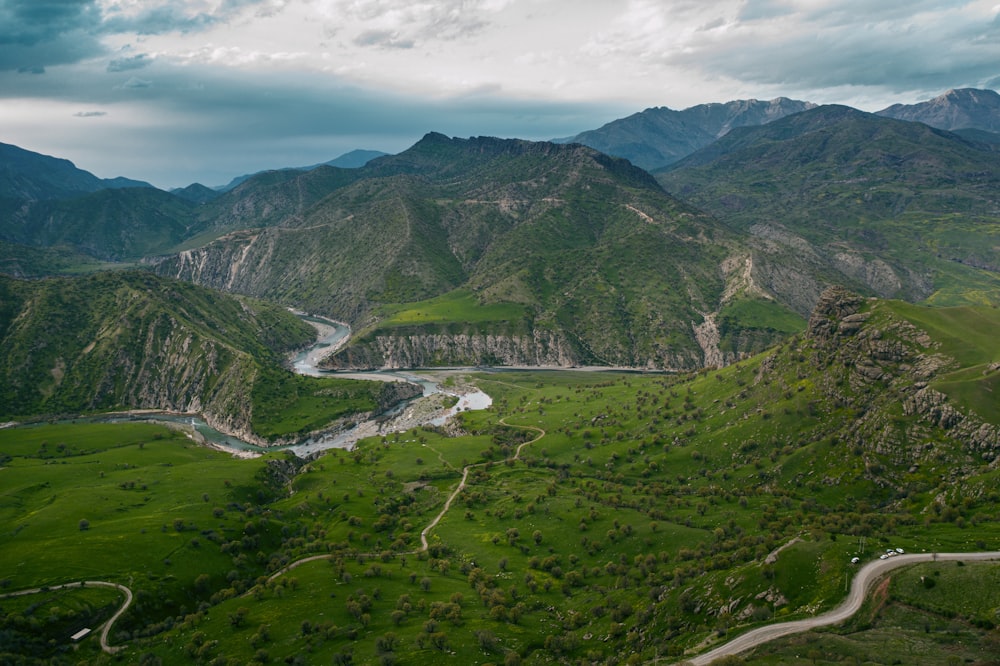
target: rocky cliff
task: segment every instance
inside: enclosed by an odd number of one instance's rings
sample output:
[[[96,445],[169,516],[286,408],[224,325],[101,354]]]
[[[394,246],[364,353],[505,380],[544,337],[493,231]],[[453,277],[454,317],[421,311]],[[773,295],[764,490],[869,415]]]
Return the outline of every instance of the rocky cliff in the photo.
[[[579,364],[579,357],[562,334],[537,330],[528,335],[449,334],[430,334],[401,336],[379,335],[370,341],[348,347],[325,360],[324,367],[337,369],[413,368],[417,367],[494,365],[501,366],[570,366]]]

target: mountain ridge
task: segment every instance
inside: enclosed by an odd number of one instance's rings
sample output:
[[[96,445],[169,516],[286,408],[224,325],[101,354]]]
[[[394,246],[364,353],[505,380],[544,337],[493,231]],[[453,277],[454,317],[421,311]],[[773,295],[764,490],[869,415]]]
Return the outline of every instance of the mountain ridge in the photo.
[[[697,105],[678,111],[663,107],[653,107],[627,117],[609,122],[600,128],[583,132],[563,141],[580,143],[614,156],[625,157],[638,166],[650,170],[662,168],[704,147],[736,127],[763,124],[785,116],[812,108],[814,104],[781,97],[766,101],[760,101],[755,99]]]
[[[913,104],[895,104],[875,113],[877,115],[915,122],[920,122],[937,128],[951,131],[966,129],[971,129],[995,133],[1000,131],[1000,94],[990,89],[961,88],[949,90],[933,99]]]

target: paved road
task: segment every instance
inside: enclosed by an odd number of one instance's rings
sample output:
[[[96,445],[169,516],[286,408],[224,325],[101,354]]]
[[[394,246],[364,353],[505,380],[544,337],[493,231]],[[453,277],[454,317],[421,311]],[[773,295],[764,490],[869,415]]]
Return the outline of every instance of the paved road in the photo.
[[[118,610],[103,626],[100,636],[100,644],[103,651],[109,654],[114,654],[124,649],[124,646],[113,647],[108,644],[108,636],[113,625],[133,602],[133,594],[129,588],[120,584],[104,581],[85,581],[83,582],[75,582],[41,588],[33,588],[4,594],[0,596],[2,598],[34,594],[44,591],[88,587],[108,587],[117,589],[125,595],[125,599],[122,605]]]
[[[840,606],[816,617],[764,626],[748,632],[708,652],[681,662],[693,666],[706,666],[720,657],[738,654],[778,638],[824,626],[837,624],[851,617],[860,609],[868,593],[878,579],[888,571],[909,564],[934,561],[969,561],[1000,560],[1000,552],[907,554],[870,562],[860,569],[852,584],[848,597]]]

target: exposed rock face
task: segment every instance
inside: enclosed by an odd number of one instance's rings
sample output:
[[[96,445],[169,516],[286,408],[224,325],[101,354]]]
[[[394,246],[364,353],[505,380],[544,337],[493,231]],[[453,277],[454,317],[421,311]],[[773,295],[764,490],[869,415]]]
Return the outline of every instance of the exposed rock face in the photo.
[[[814,359],[828,366],[831,380],[824,388],[832,404],[854,407],[856,416],[843,431],[852,445],[887,458],[897,465],[918,464],[937,446],[928,435],[931,428],[940,428],[946,435],[987,460],[1000,460],[1000,427],[985,422],[975,414],[960,411],[945,394],[928,387],[928,382],[955,364],[954,360],[938,352],[929,336],[909,322],[878,308],[866,309],[866,299],[841,288],[831,288],[823,293],[810,320],[807,335],[819,353]],[[905,415],[919,417],[920,423],[902,429],[886,417],[886,405],[900,404]],[[870,470],[871,476],[880,482],[893,483]]]
[[[701,324],[691,323],[696,339],[704,354],[704,367],[717,368],[727,365],[725,357],[719,347],[720,337],[714,314],[706,314]]]
[[[841,329],[841,325],[846,318],[857,313],[864,302],[864,298],[841,287],[831,287],[822,293],[809,319],[808,326],[808,335],[819,340],[831,340]],[[857,330],[858,319],[849,321],[844,331],[849,333]]]
[[[953,89],[931,100],[911,105],[896,104],[876,113],[879,115],[904,120],[920,122],[939,129],[952,130],[971,128],[994,132],[1000,131],[1000,94],[992,90],[976,89]]]
[[[511,336],[464,334],[453,335],[439,334],[400,336],[378,336],[372,341],[351,346],[324,360],[324,367],[332,369],[410,368],[417,367],[487,365],[514,366],[520,365],[543,366],[570,366],[580,362],[573,349],[561,334],[536,330],[531,335]]]
[[[986,423],[974,415],[962,413],[949,404],[947,396],[930,388],[924,387],[908,398],[903,404],[904,413],[909,415],[918,414],[926,420],[950,432],[951,436],[966,442],[973,448],[993,456],[1000,450],[1000,427]]]

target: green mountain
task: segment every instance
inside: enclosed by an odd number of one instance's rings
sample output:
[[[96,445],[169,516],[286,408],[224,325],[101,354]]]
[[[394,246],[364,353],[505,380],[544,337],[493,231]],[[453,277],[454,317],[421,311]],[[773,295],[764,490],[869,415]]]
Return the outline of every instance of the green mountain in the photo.
[[[303,462],[273,455],[250,461],[222,459],[159,431],[54,425],[0,432],[5,491],[0,497],[0,531],[8,535],[0,555],[3,586],[11,591],[46,586],[43,594],[2,599],[3,658],[24,663],[66,662],[223,663],[427,663],[447,658],[459,663],[677,663],[761,623],[812,617],[838,604],[857,568],[850,559],[872,560],[889,548],[926,553],[1000,549],[996,460],[1000,450],[1000,411],[985,397],[998,381],[998,311],[989,307],[928,308],[831,289],[823,294],[805,332],[768,352],[716,371],[685,375],[565,372],[480,373],[471,378],[494,398],[492,410],[464,413],[459,430],[417,429]],[[956,653],[986,662],[995,654],[995,601],[965,604],[960,597],[979,598],[995,575],[979,568],[960,589],[951,563],[937,563],[939,596],[926,598],[928,619],[916,625],[921,641],[906,648],[915,663],[943,663]],[[68,648],[71,623],[100,627],[121,601],[120,593],[91,586],[60,591],[54,586],[86,578],[129,585],[135,601],[111,631],[111,643],[126,652],[102,655],[96,636]],[[883,636],[859,654],[869,663],[893,663],[900,647]],[[856,621],[825,639],[862,635],[882,607],[878,596]]]
[[[624,118],[613,121],[597,129],[584,132],[563,141],[578,143],[589,146],[607,154],[625,158],[641,168],[653,170],[667,166],[712,143],[736,127],[761,125],[812,108],[814,104],[781,98],[768,101],[746,100],[697,105],[683,110],[673,110],[666,107],[651,108]]]
[[[105,189],[141,187],[150,188],[151,184],[125,178],[101,179],[86,171],[79,169],[68,160],[48,156],[23,149],[13,145],[0,143],[0,199],[30,200],[66,198]]]
[[[129,188],[125,189],[105,189],[73,198],[19,203],[16,210],[4,210],[0,240],[38,247],[64,246],[102,261],[134,261],[147,255],[160,253],[172,248],[192,233],[196,223],[194,216],[195,204],[155,188]]]
[[[762,347],[781,334],[766,321],[747,336],[731,335],[726,353],[710,335],[699,342],[698,328],[739,290],[726,296],[727,273],[722,266],[735,243],[734,235],[712,219],[666,195],[650,175],[626,162],[581,146],[483,138],[462,140],[431,133],[410,149],[351,171],[323,168],[299,175],[282,172],[260,175],[200,210],[206,221],[211,214],[227,234],[159,262],[157,272],[217,288],[268,298],[350,322],[358,334],[353,345],[332,361],[336,366],[365,367],[481,363],[564,365],[575,363],[680,368],[701,366],[710,352],[712,365]],[[437,297],[460,304],[449,317],[408,317],[397,304],[409,304],[419,310],[425,300]],[[782,312],[783,306],[770,302],[764,308]]]
[[[388,154],[381,151],[355,149],[323,163],[302,167],[288,167],[277,171],[310,171],[321,166],[327,166],[345,169],[352,169],[364,166],[373,159],[387,155]],[[254,173],[235,177],[228,184],[213,189],[219,192],[227,192],[248,180],[269,171]]]
[[[883,118],[845,107],[827,106],[794,115],[759,128],[741,128],[656,176],[667,190],[751,235],[752,261],[783,267],[780,272],[757,273],[757,283],[786,302],[793,302],[795,292],[818,294],[825,284],[846,284],[876,295],[945,304],[996,302],[1000,263],[997,217],[1000,155],[990,146],[921,124]],[[800,313],[809,303],[801,302],[795,306]]]
[[[285,353],[314,339],[314,329],[278,306],[222,294],[187,283],[161,278],[146,272],[122,271],[93,274],[82,278],[53,278],[27,282],[0,277],[0,421],[43,415],[83,413],[125,409],[157,409],[201,414],[215,427],[254,442],[307,435],[344,416],[381,411],[408,394],[393,384],[299,377],[282,368]]]
[[[194,203],[201,204],[211,201],[219,197],[220,193],[213,189],[199,183],[194,183],[183,188],[178,188],[171,190],[171,194]]]

